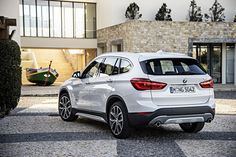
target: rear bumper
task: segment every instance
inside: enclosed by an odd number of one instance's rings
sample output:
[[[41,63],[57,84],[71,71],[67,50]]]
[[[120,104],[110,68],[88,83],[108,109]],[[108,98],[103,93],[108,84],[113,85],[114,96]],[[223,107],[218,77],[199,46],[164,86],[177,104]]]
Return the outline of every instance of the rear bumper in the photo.
[[[215,109],[208,106],[200,106],[198,107],[188,107],[168,108],[162,108],[157,110],[153,112],[143,114],[137,113],[129,113],[128,117],[129,119],[129,123],[132,125],[138,126],[149,125],[155,125],[156,123],[165,124],[174,124],[196,122],[208,122],[214,119],[215,113]]]

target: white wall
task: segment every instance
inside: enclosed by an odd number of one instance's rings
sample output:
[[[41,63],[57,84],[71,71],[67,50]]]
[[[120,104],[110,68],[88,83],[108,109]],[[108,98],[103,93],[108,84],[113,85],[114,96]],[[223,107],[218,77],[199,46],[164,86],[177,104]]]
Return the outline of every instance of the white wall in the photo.
[[[186,21],[188,16],[188,12],[190,3],[191,0],[101,0],[97,1],[97,16],[98,20],[97,21],[98,29],[99,29],[117,24],[121,23],[126,21],[125,14],[126,9],[130,3],[135,2],[139,5],[140,9],[140,11],[143,15],[141,19],[142,20],[154,20],[157,12],[164,2],[165,3],[166,3],[168,8],[172,10],[171,14],[173,21]],[[225,9],[224,13],[225,13],[227,23],[228,22],[232,22],[236,13],[236,0],[218,0],[218,1]],[[202,7],[202,14],[209,13],[209,8],[211,7],[215,0],[196,0],[197,5]]]
[[[30,48],[97,48],[97,39],[79,39],[61,38],[52,38],[28,37],[21,37],[21,47]]]
[[[98,1],[96,0],[64,0],[62,1],[66,1],[73,2],[71,1],[78,2],[85,2],[96,3]],[[58,0],[58,1],[59,1],[60,0]]]
[[[20,23],[19,18],[20,20],[19,13],[19,0],[0,0],[0,16],[4,16],[9,18],[13,18],[16,19],[17,25],[18,26],[10,27],[10,33],[11,31],[12,30],[16,30],[15,35],[14,33],[13,40],[15,40],[20,46]]]

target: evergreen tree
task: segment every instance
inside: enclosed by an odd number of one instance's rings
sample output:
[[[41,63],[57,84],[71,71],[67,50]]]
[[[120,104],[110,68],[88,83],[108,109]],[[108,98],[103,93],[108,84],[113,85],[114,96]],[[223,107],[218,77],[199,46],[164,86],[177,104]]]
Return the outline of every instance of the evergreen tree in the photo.
[[[138,19],[142,17],[142,14],[139,13],[139,6],[134,2],[130,4],[127,9],[125,15],[125,17],[131,20]]]
[[[170,16],[171,10],[172,9],[168,9],[166,3],[163,3],[163,4],[159,10],[156,15],[155,20],[160,21],[172,21],[171,14]]]
[[[209,10],[210,14],[209,12],[209,16],[208,14],[205,14],[205,17],[208,22],[208,18],[209,19],[213,22],[220,22],[225,21],[225,17],[223,11],[224,13],[224,9],[225,10],[219,2],[216,1],[218,0],[215,0],[214,4],[212,6]]]
[[[203,15],[202,15],[201,11],[201,7],[198,7],[195,1],[196,0],[192,0],[190,4],[189,13],[189,21],[193,21],[202,22]]]

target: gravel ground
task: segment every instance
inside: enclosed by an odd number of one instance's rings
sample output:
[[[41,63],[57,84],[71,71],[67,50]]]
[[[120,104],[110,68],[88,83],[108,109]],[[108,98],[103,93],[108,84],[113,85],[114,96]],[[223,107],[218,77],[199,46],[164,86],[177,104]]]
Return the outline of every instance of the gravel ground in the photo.
[[[216,117],[212,123],[207,123],[202,131],[196,134],[183,133],[177,125],[165,125],[158,128],[141,128],[132,132],[132,136],[128,139],[122,140],[115,139],[111,134],[107,125],[103,123],[81,118],[74,122],[63,122],[57,114],[57,97],[22,97],[18,106],[9,116],[0,120],[0,157],[14,157],[37,156],[41,157],[48,156],[56,157],[63,156],[69,157],[76,156],[82,156],[86,157],[95,156],[105,156],[109,157],[116,156],[178,156],[188,157],[193,156],[199,157],[220,156],[234,157],[236,153],[236,101],[234,92],[220,92],[216,94]]]

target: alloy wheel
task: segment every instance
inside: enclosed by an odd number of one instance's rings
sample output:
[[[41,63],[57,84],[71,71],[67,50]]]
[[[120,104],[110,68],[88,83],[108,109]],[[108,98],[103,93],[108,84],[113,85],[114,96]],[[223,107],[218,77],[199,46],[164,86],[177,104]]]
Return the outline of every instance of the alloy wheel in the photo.
[[[110,127],[112,131],[115,135],[119,135],[122,131],[123,127],[123,115],[122,111],[120,107],[115,105],[115,107],[114,105],[110,111],[109,118]]]
[[[64,97],[63,95],[60,99],[59,106],[59,113],[62,118],[67,119],[70,117],[72,108],[71,105],[70,98],[64,95]]]

